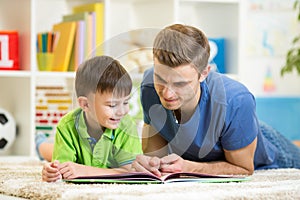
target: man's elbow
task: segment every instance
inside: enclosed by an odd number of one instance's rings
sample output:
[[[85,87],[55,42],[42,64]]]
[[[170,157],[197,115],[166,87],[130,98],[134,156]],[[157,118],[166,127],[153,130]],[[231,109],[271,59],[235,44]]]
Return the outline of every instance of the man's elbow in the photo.
[[[248,169],[248,174],[246,175],[252,175],[254,173],[254,169],[250,169],[249,171]]]
[[[254,164],[252,164],[252,165],[248,167],[244,170],[246,170],[246,173],[244,174],[248,175],[252,175],[254,172]]]

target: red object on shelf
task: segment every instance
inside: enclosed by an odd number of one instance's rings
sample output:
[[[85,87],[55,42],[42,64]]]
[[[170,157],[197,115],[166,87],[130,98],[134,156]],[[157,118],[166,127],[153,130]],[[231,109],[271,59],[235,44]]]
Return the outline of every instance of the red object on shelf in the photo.
[[[37,112],[36,115],[38,117],[43,116],[43,113]]]
[[[44,119],[46,120],[39,120],[39,123],[47,124],[48,122],[48,120]]]
[[[19,70],[19,36],[17,31],[0,31],[0,70]]]

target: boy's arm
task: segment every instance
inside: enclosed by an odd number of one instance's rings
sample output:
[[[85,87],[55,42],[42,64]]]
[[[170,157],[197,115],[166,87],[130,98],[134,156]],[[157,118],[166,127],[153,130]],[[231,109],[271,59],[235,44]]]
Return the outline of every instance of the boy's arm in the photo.
[[[131,164],[126,165],[119,168],[113,168],[109,169],[83,165],[72,162],[67,162],[60,164],[58,167],[59,171],[61,174],[63,179],[71,179],[83,176],[94,176],[105,175],[116,174],[125,173],[129,171],[131,167]]]
[[[44,158],[46,161],[51,162],[52,158],[52,155],[54,147],[54,143],[53,143],[44,142],[40,144],[39,148],[39,152],[43,159]]]

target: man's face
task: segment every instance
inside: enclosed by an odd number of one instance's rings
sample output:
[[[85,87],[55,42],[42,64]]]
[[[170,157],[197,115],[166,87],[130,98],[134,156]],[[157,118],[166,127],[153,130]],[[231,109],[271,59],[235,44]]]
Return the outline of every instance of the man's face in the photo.
[[[178,67],[173,68],[163,65],[155,59],[154,62],[154,85],[157,92],[160,98],[162,105],[167,109],[171,110],[182,109],[180,110],[189,109],[194,109],[198,102],[200,97],[200,80],[199,75],[195,68],[189,64],[177,66]]]

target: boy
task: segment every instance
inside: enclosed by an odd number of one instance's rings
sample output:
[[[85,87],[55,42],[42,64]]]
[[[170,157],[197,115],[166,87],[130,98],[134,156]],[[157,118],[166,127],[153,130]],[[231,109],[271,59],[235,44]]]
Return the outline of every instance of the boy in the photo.
[[[62,118],[57,126],[52,160],[53,162],[45,164],[42,171],[42,177],[43,181],[52,182],[62,179],[70,179],[81,176],[119,173],[129,171],[131,166],[131,162],[135,159],[136,155],[142,153],[140,141],[134,124],[127,114],[129,110],[129,100],[132,87],[132,82],[129,75],[119,62],[108,56],[99,56],[86,61],[78,69],[76,73],[75,86],[78,104],[81,107],[70,112]]]

